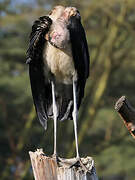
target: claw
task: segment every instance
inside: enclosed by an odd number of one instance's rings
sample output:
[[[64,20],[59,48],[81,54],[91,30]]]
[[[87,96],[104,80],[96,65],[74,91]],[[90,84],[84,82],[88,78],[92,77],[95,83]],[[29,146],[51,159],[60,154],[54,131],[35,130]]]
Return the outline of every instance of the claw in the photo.
[[[84,162],[82,162],[80,157],[77,157],[76,160],[77,161],[68,168],[72,168],[73,166],[77,167],[81,167],[84,172],[88,172],[90,170],[88,169],[87,168],[83,163]]]
[[[84,172],[88,172],[90,170],[88,169],[87,168],[83,163],[81,160],[81,158],[79,158],[79,162],[81,166],[84,171]]]

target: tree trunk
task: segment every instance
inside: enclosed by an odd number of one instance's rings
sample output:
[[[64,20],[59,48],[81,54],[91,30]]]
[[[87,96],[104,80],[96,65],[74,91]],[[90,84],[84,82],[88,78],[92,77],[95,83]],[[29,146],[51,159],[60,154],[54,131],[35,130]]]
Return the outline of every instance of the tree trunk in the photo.
[[[76,162],[76,160],[75,158],[71,159],[65,159],[58,157],[58,159],[56,162],[56,158],[46,156],[43,152],[42,149],[37,149],[37,151],[35,152],[29,152],[32,166],[35,179],[36,180],[98,180],[98,177],[97,177],[93,159],[91,157],[81,158],[81,162]]]
[[[116,102],[115,107],[115,108],[118,112],[122,118],[125,125],[130,133],[133,137],[134,139],[135,137],[135,110],[131,105],[125,96],[123,96]]]

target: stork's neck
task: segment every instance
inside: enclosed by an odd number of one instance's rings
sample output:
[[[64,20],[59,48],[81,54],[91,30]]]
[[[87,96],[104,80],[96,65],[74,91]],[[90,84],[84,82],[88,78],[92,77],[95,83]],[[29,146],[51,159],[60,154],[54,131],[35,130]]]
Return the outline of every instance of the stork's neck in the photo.
[[[67,29],[67,25],[65,20],[64,17],[62,17],[58,18],[55,22],[54,21],[49,32],[49,42],[54,46],[60,49],[65,49],[69,43],[70,41],[69,30]]]

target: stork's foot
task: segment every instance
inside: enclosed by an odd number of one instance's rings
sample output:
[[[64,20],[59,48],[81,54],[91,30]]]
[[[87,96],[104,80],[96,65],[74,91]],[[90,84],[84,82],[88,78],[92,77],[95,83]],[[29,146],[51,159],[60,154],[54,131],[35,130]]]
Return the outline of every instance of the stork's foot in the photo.
[[[83,163],[84,162],[82,162],[80,157],[76,157],[76,162],[69,167],[72,168],[73,166],[77,167],[81,167],[84,172],[88,172],[90,170],[88,169],[87,168]]]
[[[79,162],[81,166],[84,171],[84,172],[88,172],[90,170],[88,169],[87,168],[83,163],[81,160],[81,158],[79,158]]]

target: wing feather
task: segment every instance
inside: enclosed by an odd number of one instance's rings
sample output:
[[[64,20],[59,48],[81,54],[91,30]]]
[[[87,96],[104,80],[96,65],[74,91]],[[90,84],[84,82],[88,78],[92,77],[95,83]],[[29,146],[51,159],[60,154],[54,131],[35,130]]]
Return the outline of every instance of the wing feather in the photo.
[[[41,17],[37,20],[34,23],[32,27],[32,31],[30,35],[30,39],[29,46],[27,52],[27,59],[26,63],[30,64],[29,65],[29,73],[31,85],[32,93],[35,106],[38,117],[41,123],[46,130],[47,126],[47,121],[48,117],[47,112],[48,108],[51,103],[51,102],[48,101],[52,98],[49,98],[51,90],[50,84],[47,78],[45,78],[43,67],[44,67],[42,56],[44,46],[46,41],[45,38],[45,34],[48,32],[52,22],[50,18],[48,16],[45,16]]]
[[[85,32],[83,27],[81,23],[80,17],[71,16],[68,26],[68,28],[70,32],[70,38],[72,47],[72,51],[75,67],[75,68],[77,71],[78,76],[77,85],[77,91],[78,109],[79,107],[82,99],[84,95],[84,90],[87,77],[88,79],[89,73],[89,54],[87,42]]]

